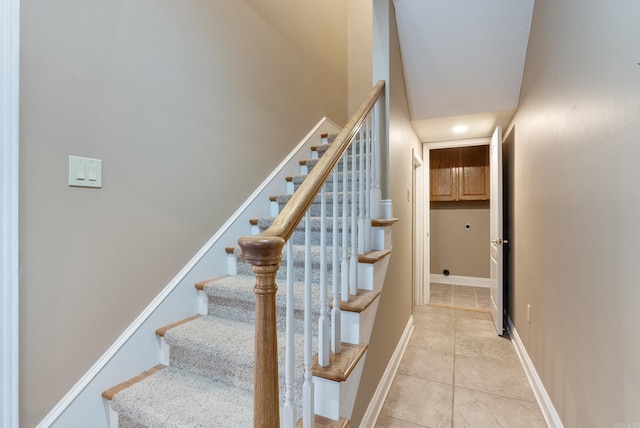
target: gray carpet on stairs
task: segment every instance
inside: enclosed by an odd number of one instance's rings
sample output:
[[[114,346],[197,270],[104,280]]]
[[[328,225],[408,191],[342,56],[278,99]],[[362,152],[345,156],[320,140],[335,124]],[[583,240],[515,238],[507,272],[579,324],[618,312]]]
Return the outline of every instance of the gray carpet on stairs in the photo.
[[[251,427],[253,418],[253,388],[255,296],[253,290],[255,280],[249,264],[238,262],[238,275],[220,278],[207,284],[204,291],[208,299],[208,315],[173,328],[166,332],[165,339],[170,346],[170,366],[117,393],[112,402],[113,409],[119,413],[119,428],[148,428]],[[296,269],[294,291],[296,366],[296,383],[294,387],[298,415],[301,415],[301,386],[303,379],[303,316],[304,294],[302,269]],[[280,385],[280,402],[283,402],[285,392],[284,371],[284,342],[286,288],[284,280],[285,264],[283,263],[278,278],[279,291],[276,296]],[[317,353],[317,319],[320,312],[319,267],[320,254],[318,247],[312,247],[313,275],[313,353]],[[303,265],[305,249],[295,245],[293,259],[298,268]],[[319,219],[312,219],[313,243],[320,243]],[[327,280],[331,284],[331,251],[328,255]],[[300,226],[293,242],[297,244],[305,226]],[[317,202],[312,209],[313,216],[319,210]],[[285,202],[289,197],[279,196],[279,202]],[[262,219],[259,224],[263,228],[268,220]],[[329,287],[327,301],[331,301],[331,287]],[[302,180],[296,176],[295,180],[298,184]]]
[[[252,427],[253,395],[249,393],[228,386],[205,377],[196,375],[184,370],[169,367],[120,392],[113,399],[112,405],[128,427],[169,428]]]

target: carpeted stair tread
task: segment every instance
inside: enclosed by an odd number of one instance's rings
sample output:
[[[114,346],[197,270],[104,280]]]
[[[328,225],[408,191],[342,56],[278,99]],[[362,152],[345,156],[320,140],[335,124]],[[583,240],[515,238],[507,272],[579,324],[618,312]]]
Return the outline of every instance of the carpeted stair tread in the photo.
[[[293,245],[293,249],[292,258],[294,266],[294,281],[299,282],[304,281],[304,272],[303,268],[305,261],[305,256],[308,252],[310,256],[312,265],[311,278],[313,284],[319,284],[320,278],[320,269],[321,253],[320,246],[312,245],[307,252],[304,245]],[[241,257],[241,252],[238,247],[235,252],[237,259],[237,275],[253,276],[252,266],[248,263],[243,261]],[[281,263],[276,277],[280,285],[284,285],[283,281],[286,277],[286,266],[288,258],[286,252],[283,252]],[[331,284],[333,267],[333,248],[327,247],[327,266],[326,268],[328,284]]]
[[[236,298],[240,300],[255,300],[254,287],[256,281],[255,276],[249,275],[230,275],[212,280],[204,284],[203,291],[210,297],[217,297]],[[294,310],[304,309],[297,305],[301,304],[300,300],[304,297],[304,282],[294,281]],[[287,291],[285,284],[278,284],[277,298],[280,294],[285,299]],[[312,294],[313,298],[319,297],[319,293]],[[320,287],[313,287],[314,290]]]
[[[254,347],[254,326],[248,323],[234,320],[211,316],[205,316],[167,331],[164,338],[170,346],[170,366],[184,370],[194,374],[210,378],[234,388],[250,391],[253,385]]]
[[[254,336],[253,325],[245,322],[207,315],[199,317],[188,322],[167,330],[164,337],[167,343],[172,347],[181,347],[193,349],[201,353],[205,353],[218,361],[227,359],[245,363],[249,365],[253,365],[253,348]]]
[[[214,279],[204,284],[203,289],[210,302],[210,315],[234,317],[242,311],[243,321],[253,324],[255,317],[255,295],[254,290],[255,276],[249,275],[233,275]],[[293,307],[296,318],[302,319],[304,307],[304,282],[294,282],[294,292]],[[279,318],[283,318],[285,314],[287,293],[286,284],[280,284],[276,297],[276,305]],[[319,300],[320,294],[319,287],[315,286],[312,289],[313,309],[315,314],[319,314],[320,310]]]
[[[137,375],[117,385],[106,390],[102,392],[102,397],[108,400],[112,400],[115,395],[119,392],[146,378],[167,367],[162,364],[158,364],[152,368]]]
[[[195,374],[211,378],[234,387],[249,391],[253,388],[254,346],[254,324],[210,315],[198,318],[169,330],[165,333],[165,340],[170,346],[170,366],[186,370]],[[296,334],[295,341],[296,345],[296,371],[298,371],[298,379],[301,379],[303,367],[303,342],[304,338],[302,334]],[[279,370],[282,386],[284,385],[284,347],[285,343],[284,330],[279,330],[278,335]],[[314,349],[318,346],[314,343]]]
[[[222,428],[251,427],[253,422],[253,397],[250,393],[176,368],[168,367],[117,393],[112,400],[112,408],[125,418],[128,426],[156,428],[208,428],[214,426]]]
[[[194,316],[187,318],[181,320],[157,329],[156,330],[155,332],[157,336],[164,337],[167,331],[180,325],[184,324],[202,316],[203,315],[194,315]]]

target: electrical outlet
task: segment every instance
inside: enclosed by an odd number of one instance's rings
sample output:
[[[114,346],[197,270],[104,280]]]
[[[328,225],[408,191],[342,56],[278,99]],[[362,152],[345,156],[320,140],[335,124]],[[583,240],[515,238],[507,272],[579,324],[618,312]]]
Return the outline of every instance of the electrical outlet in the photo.
[[[529,304],[527,304],[527,320],[530,325],[531,322],[531,305]]]

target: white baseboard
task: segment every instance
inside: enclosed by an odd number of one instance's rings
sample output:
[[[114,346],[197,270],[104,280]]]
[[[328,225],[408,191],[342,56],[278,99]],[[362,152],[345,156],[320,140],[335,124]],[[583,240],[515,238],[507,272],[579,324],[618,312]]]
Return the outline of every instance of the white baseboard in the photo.
[[[430,282],[435,283],[451,285],[472,286],[479,287],[483,287],[490,288],[490,278],[477,277],[461,276],[450,275],[446,276],[441,274],[435,274],[431,273],[430,276]]]
[[[389,391],[398,368],[407,346],[414,327],[413,320],[413,316],[411,316],[391,358],[365,413],[361,422],[360,426],[365,427],[373,427],[377,421]]]
[[[550,428],[563,428],[562,422],[552,403],[550,398],[535,369],[514,326],[510,317],[507,317],[508,324],[513,344],[522,364],[537,401],[540,407],[546,422]]]

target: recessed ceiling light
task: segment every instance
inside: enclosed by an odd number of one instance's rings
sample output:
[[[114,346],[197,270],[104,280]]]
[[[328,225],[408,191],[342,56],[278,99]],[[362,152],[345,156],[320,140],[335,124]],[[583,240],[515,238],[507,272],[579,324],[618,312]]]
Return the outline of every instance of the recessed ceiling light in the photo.
[[[469,130],[467,125],[456,125],[458,126],[454,126],[452,130],[455,133],[463,133]]]

